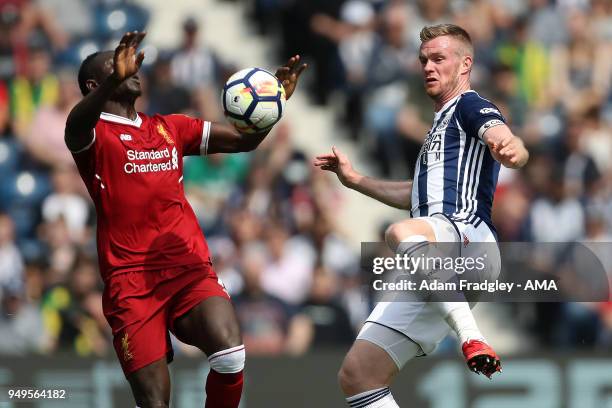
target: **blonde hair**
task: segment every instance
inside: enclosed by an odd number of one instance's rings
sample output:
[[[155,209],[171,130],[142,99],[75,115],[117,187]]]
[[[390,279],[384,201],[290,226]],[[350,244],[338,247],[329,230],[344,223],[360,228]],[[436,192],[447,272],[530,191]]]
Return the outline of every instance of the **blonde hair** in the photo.
[[[420,33],[420,39],[422,43],[424,43],[438,37],[445,36],[450,36],[460,41],[464,46],[463,53],[472,56],[474,52],[471,38],[468,32],[459,26],[452,24],[438,24],[440,25],[427,26],[422,29]]]

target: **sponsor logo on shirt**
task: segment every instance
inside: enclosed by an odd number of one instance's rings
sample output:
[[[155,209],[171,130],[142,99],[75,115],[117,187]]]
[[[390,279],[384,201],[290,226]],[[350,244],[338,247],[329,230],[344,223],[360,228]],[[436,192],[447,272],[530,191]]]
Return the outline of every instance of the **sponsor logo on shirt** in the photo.
[[[120,140],[125,141],[132,141],[132,136],[128,134],[120,134]]]
[[[493,108],[484,108],[480,109],[480,111],[481,114],[495,113],[499,115],[501,115],[501,114],[497,109]]]
[[[175,146],[171,150],[167,147],[162,150],[127,150],[127,158],[128,162],[125,163],[124,170],[127,174],[142,173],[159,172],[177,170],[179,167],[179,163],[178,152]]]

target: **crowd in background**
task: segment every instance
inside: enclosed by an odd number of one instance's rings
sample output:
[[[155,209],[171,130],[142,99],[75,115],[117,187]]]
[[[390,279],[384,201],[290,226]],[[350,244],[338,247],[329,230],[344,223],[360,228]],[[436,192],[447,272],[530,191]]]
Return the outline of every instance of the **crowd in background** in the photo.
[[[472,77],[474,89],[498,105],[515,133],[524,139],[532,155],[527,168],[517,171],[502,170],[495,199],[494,218],[500,240],[541,242],[612,241],[612,4],[605,0],[558,0],[390,1],[332,0],[302,1],[256,0],[248,3],[247,21],[277,49],[279,61],[298,51],[312,66],[305,82],[313,103],[332,107],[345,134],[375,166],[380,177],[408,178],[432,115],[432,105],[423,91],[417,54],[421,26],[453,21],[471,32],[476,52]],[[123,31],[146,28],[149,18],[147,9],[131,2],[95,0],[0,0],[0,354],[50,353],[67,350],[86,356],[112,355],[109,329],[101,310],[102,287],[97,268],[94,210],[63,141],[65,117],[81,96],[75,79],[79,62],[93,50],[111,48]],[[310,159],[292,144],[290,122],[281,122],[254,153],[186,158],[184,168],[185,191],[209,243],[216,270],[232,295],[249,354],[301,354],[313,348],[349,346],[371,306],[361,290],[359,254],[339,232],[337,214],[344,198],[336,180],[310,166]],[[213,37],[201,43],[199,20],[190,17],[181,25],[182,41],[176,49],[149,51],[143,70],[144,96],[138,100],[138,110],[147,113],[185,113],[196,116],[221,119],[217,92],[234,67],[215,54]],[[612,342],[612,306],[608,304],[524,304],[508,306],[508,314],[522,333],[538,344],[550,347],[606,347]],[[178,348],[189,355],[193,350],[182,346]]]

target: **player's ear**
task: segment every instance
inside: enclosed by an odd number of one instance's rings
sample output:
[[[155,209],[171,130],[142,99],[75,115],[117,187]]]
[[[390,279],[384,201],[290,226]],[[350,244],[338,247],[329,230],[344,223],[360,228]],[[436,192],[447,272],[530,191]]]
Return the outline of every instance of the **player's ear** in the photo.
[[[98,87],[98,85],[99,85],[97,81],[93,79],[89,79],[85,82],[86,87],[90,93],[93,90]]]
[[[464,55],[462,60],[461,73],[462,74],[467,74],[471,71],[473,62],[473,58],[469,55]]]

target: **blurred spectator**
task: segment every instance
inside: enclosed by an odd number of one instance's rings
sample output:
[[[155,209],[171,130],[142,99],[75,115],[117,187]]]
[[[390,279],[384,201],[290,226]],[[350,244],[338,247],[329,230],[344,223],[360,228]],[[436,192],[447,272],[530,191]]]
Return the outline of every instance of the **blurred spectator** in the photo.
[[[55,24],[63,30],[70,40],[80,39],[91,34],[94,26],[94,18],[91,6],[88,1],[76,0],[37,0],[35,1],[41,12],[56,20]]]
[[[252,244],[242,251],[242,271],[244,278],[244,291],[239,295],[232,298],[241,327],[243,342],[251,355],[265,355],[286,353],[293,354],[300,354],[306,351],[312,336],[312,328],[310,322],[306,317],[296,314],[296,309],[272,295],[265,292],[261,284],[262,277],[267,260],[267,255],[265,249],[256,244]]]
[[[392,177],[404,177],[411,172],[417,150],[414,145],[408,158],[404,153],[405,143],[398,130],[399,115],[409,95],[410,89],[409,81],[416,62],[415,54],[406,38],[407,28],[406,24],[408,13],[404,6],[394,6],[387,9],[382,16],[382,34],[378,36],[368,60],[368,64],[366,84],[363,90],[366,97],[366,127],[376,140],[377,157],[384,175]],[[419,123],[410,123],[405,130],[412,135],[423,130]]]
[[[286,228],[278,222],[274,222],[266,226],[265,233],[266,241],[270,259],[264,269],[261,279],[261,285],[265,291],[292,305],[297,305],[304,301],[311,285],[316,253],[313,247],[300,236],[290,237]]]
[[[15,237],[14,224],[11,218],[6,214],[0,213],[0,286],[7,284],[21,284],[23,280],[23,272],[24,266],[22,256],[15,242]]]
[[[147,109],[150,114],[158,114],[165,115],[185,112],[190,108],[191,96],[187,89],[184,85],[176,85],[172,78],[170,55],[162,54],[157,59],[149,76],[148,89],[148,105]]]
[[[420,31],[424,26],[440,24],[449,22],[452,18],[449,14],[449,0],[418,0],[417,1],[409,3],[410,10],[409,11],[410,19],[409,30],[406,31],[407,40],[413,50],[418,50],[420,45],[419,35]]]
[[[547,0],[529,0],[529,10],[530,15],[529,24],[529,36],[533,39],[548,48],[567,42],[568,36],[565,17],[559,7]]]
[[[71,155],[64,142],[64,131],[66,120],[71,109],[81,98],[81,94],[77,86],[76,73],[72,71],[61,71],[58,75],[58,98],[52,105],[42,106],[35,113],[31,123],[23,138],[23,143],[28,151],[37,161],[46,166],[52,167],[58,165],[66,166],[74,163]]]
[[[223,284],[230,296],[235,296],[242,292],[244,288],[244,279],[240,271],[239,259],[239,254],[235,245],[229,237],[219,236],[213,236],[207,240],[210,252],[212,256],[214,268],[218,276],[223,282]]]
[[[49,265],[46,275],[47,284],[51,286],[67,282],[70,271],[78,256],[78,249],[71,240],[70,233],[67,222],[64,218],[60,217],[52,221],[45,223],[40,230],[41,239],[46,247],[45,257],[47,258]]]
[[[76,259],[66,283],[54,286],[47,292],[42,302],[42,306],[47,329],[51,335],[56,349],[61,350],[71,350],[82,356],[95,355],[100,356],[105,354],[110,346],[108,333],[109,329],[102,311],[102,295],[99,289],[100,280],[94,261],[80,254]]]
[[[323,347],[342,346],[349,346],[354,340],[355,333],[352,328],[348,314],[339,302],[338,297],[340,290],[338,278],[323,267],[318,267],[314,273],[309,296],[302,306],[302,313],[310,318],[312,321],[314,333],[310,347],[316,349]]]
[[[59,94],[59,87],[57,77],[51,70],[51,56],[48,50],[43,48],[35,48],[30,51],[27,69],[25,74],[17,76],[13,79],[10,85],[10,98],[11,114],[13,121],[13,128],[18,135],[25,135],[38,108],[44,106],[53,106],[57,101]]]
[[[199,24],[195,19],[190,17],[183,24],[183,37],[181,47],[171,60],[171,73],[176,85],[193,90],[197,109],[201,115],[209,120],[213,120],[220,116],[216,93],[216,84],[224,78],[224,69],[220,61],[211,48],[198,44]]]
[[[317,255],[317,262],[327,271],[336,275],[355,275],[358,271],[357,256],[341,236],[337,232],[332,224],[331,215],[320,210],[315,213],[315,221],[311,224],[310,238]]]
[[[37,307],[26,300],[22,281],[14,281],[10,283],[0,285],[0,355],[26,355],[32,353],[41,353],[45,351],[48,345],[48,341],[41,314]]]
[[[604,122],[601,110],[597,107],[585,113],[583,125],[584,129],[584,134],[581,140],[581,147],[585,153],[592,157],[596,164],[598,169],[603,173],[609,173],[612,168],[612,122]],[[607,181],[611,181],[610,176]]]
[[[47,46],[48,41],[55,51],[63,50],[68,44],[68,37],[53,15],[43,8],[39,7],[36,1],[28,0],[3,0],[0,4],[0,47],[3,55],[12,57],[12,61],[1,62],[0,72],[5,75],[21,75],[27,72],[32,56],[36,52],[27,48],[35,43],[38,48]]]
[[[568,112],[581,114],[600,104],[608,94],[612,77],[612,49],[609,43],[598,43],[589,24],[588,16],[580,10],[572,10],[567,16],[570,38],[568,44],[559,44],[552,50],[550,59],[551,75],[551,88],[553,95],[565,108]]]
[[[573,118],[566,127],[565,143],[562,149],[560,161],[563,163],[564,183],[568,195],[572,197],[580,198],[586,195],[586,191],[592,191],[594,187],[600,178],[600,173],[594,161],[589,155],[584,153],[584,143],[582,142],[584,135],[584,122]]]
[[[316,19],[322,16],[326,16],[338,21],[344,0],[312,0],[307,2],[297,2],[288,6],[284,17],[282,37],[285,42],[282,54],[284,58],[289,56],[297,50],[301,50],[313,58],[314,63],[311,68],[314,79],[311,85],[310,90],[313,101],[318,104],[326,104],[331,93],[336,89],[341,81],[341,65],[339,59],[337,43],[326,36],[320,35],[310,27]],[[310,33],[305,35],[302,33]]]
[[[612,4],[606,0],[592,0],[591,3],[592,21],[595,35],[599,40],[608,42],[612,41]]]
[[[219,221],[225,203],[236,186],[243,182],[249,169],[249,154],[218,154],[204,157],[197,157],[187,158],[184,162],[184,182],[186,194],[202,227],[207,231],[212,230]]]
[[[74,166],[70,166],[55,167],[52,176],[53,192],[45,198],[42,204],[42,212],[43,220],[48,223],[52,223],[61,219],[65,222],[71,241],[75,243],[85,243],[86,224],[89,218],[89,213],[90,209],[88,203],[83,196],[77,194],[77,186],[80,180]]]
[[[568,195],[568,191],[564,185],[563,174],[562,170],[551,166],[547,175],[548,183],[542,192],[542,196],[538,198],[534,201],[529,214],[529,227],[530,235],[535,242],[569,242],[578,240],[584,235],[584,211],[582,206],[576,198]]]
[[[313,32],[327,38],[337,44],[340,62],[342,65],[347,101],[344,121],[349,128],[353,138],[357,138],[359,129],[363,126],[363,109],[362,105],[363,91],[367,84],[367,66],[375,44],[374,21],[375,15],[373,7],[369,2],[360,0],[350,0],[343,4],[340,10],[340,19],[336,20],[332,17],[322,13],[315,14],[310,21]]]
[[[505,65],[511,66],[517,74],[517,85],[521,99],[525,103],[531,106],[542,106],[550,103],[547,97],[549,74],[549,63],[546,51],[542,44],[528,35],[528,19],[524,16],[515,21],[508,38],[499,43],[497,51],[499,62]]]

